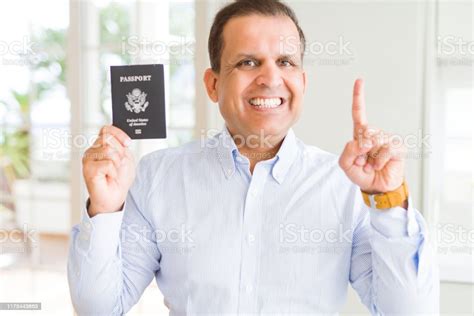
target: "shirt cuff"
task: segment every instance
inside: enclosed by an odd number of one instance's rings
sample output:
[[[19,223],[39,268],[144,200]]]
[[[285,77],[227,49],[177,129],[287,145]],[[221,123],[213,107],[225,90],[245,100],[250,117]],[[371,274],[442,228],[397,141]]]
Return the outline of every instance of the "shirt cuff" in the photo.
[[[88,256],[94,256],[98,255],[102,256],[115,255],[120,239],[120,232],[125,204],[121,211],[119,211],[108,213],[100,213],[91,218],[88,213],[86,205],[83,211],[81,222],[79,225],[80,231],[78,237],[79,238],[78,242],[79,246],[83,252],[87,253]]]
[[[420,226],[416,219],[416,211],[412,206],[411,198],[409,196],[408,203],[408,209],[406,210],[402,207],[396,207],[385,210],[380,210],[368,207],[370,212],[370,218],[372,227],[382,235],[388,238],[413,237],[419,234],[420,230]]]

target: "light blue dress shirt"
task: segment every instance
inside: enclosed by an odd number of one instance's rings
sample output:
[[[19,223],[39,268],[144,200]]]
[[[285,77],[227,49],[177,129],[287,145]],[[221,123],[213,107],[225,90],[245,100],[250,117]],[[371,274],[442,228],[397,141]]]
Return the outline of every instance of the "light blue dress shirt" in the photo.
[[[400,314],[438,313],[439,280],[435,254],[427,238],[427,226],[421,214],[410,205],[408,210],[399,207],[384,211],[372,210],[364,204],[359,188],[350,181],[338,165],[338,157],[315,147],[306,145],[290,130],[275,158],[257,163],[250,175],[248,159],[239,153],[226,127],[217,136],[178,147],[156,151],[142,158],[137,168],[137,176],[128,194],[123,211],[97,215],[91,218],[84,212],[82,222],[73,228],[68,265],[68,276],[72,301],[79,315],[122,315],[131,309],[154,278],[163,295],[172,315],[219,314],[337,314],[345,302],[348,284],[352,286],[372,314]]]

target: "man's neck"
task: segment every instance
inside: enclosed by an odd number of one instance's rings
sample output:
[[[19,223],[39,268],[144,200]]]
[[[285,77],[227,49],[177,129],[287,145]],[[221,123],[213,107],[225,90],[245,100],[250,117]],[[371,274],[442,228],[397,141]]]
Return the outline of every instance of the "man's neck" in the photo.
[[[253,174],[253,171],[256,164],[261,161],[272,159],[276,154],[281,146],[281,142],[280,145],[276,146],[273,148],[261,148],[245,149],[243,148],[239,149],[240,154],[248,158],[250,163],[250,173]]]
[[[271,159],[277,154],[283,142],[285,135],[281,136],[274,136],[269,138],[264,141],[257,138],[251,138],[252,140],[251,144],[246,144],[242,142],[239,142],[240,137],[234,137],[234,133],[230,132],[235,142],[240,154],[248,158],[250,163],[250,173],[253,174],[254,167],[258,162]],[[246,139],[250,139],[248,136]]]

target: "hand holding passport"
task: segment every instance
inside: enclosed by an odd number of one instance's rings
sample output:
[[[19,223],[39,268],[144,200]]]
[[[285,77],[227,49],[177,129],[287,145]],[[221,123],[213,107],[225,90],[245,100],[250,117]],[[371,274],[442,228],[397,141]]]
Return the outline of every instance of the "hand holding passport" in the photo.
[[[164,80],[164,72],[163,65],[159,64],[152,64],[148,65],[139,65],[111,66],[112,107],[113,125],[123,130],[131,139],[143,139],[166,138],[165,103]]]
[[[91,218],[100,213],[108,213],[118,211],[122,209],[127,193],[135,177],[135,166],[133,156],[129,148],[131,139],[166,138],[164,80],[163,65],[135,65],[131,66],[111,66],[112,94],[112,105],[113,125],[103,126],[94,144],[86,150],[83,159],[83,174],[89,195],[88,213]]]

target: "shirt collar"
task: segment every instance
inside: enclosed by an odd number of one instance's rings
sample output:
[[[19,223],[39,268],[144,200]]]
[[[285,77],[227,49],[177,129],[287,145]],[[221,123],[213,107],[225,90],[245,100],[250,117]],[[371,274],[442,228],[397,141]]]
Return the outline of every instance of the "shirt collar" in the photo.
[[[234,141],[231,136],[226,126],[225,125],[220,133],[216,135],[218,143],[217,148],[217,157],[220,162],[222,168],[225,176],[227,179],[233,175],[235,171],[235,164],[233,156],[234,151],[238,151]]]
[[[274,179],[280,184],[283,182],[287,174],[297,155],[298,148],[297,144],[297,140],[293,130],[290,128],[279,150],[276,155],[276,159],[271,172]],[[224,174],[227,179],[233,175],[235,171],[236,165],[234,152],[238,152],[238,149],[225,124],[222,131],[216,135],[218,143],[217,150],[217,157],[220,162]]]
[[[293,129],[290,128],[286,135],[280,148],[276,155],[277,159],[272,169],[272,175],[275,180],[280,184],[283,182],[291,166],[295,160],[298,152],[297,140],[295,135]]]

